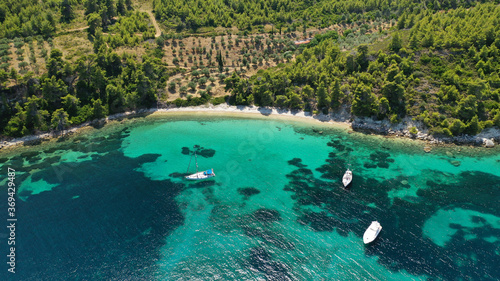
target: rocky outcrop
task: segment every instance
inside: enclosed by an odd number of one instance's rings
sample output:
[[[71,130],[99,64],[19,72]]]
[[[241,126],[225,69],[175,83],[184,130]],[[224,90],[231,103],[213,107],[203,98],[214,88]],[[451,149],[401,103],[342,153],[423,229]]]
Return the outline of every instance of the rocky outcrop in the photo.
[[[495,144],[493,140],[494,139],[484,139],[484,143],[485,147],[486,147],[490,148],[495,146]]]
[[[453,143],[459,145],[469,145],[490,147],[494,147],[495,141],[500,144],[500,130],[491,128],[484,131],[480,134],[475,136],[463,135],[452,137],[430,135],[425,127],[420,123],[406,118],[401,123],[393,124],[385,120],[373,120],[370,118],[355,118],[351,125],[354,131],[384,135],[390,135],[394,136],[405,137],[427,141],[432,144],[440,144]],[[415,126],[418,130],[417,134],[411,134],[409,129]]]
[[[356,131],[372,133],[383,135],[389,135],[391,132],[391,130],[380,122],[380,121],[367,122],[363,120],[355,120],[351,125],[353,130]]]

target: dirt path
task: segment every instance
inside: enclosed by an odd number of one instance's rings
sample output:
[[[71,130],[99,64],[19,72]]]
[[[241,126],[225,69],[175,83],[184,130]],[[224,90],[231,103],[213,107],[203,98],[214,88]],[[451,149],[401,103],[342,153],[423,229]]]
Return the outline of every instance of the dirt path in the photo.
[[[155,36],[155,38],[159,38],[157,37],[161,36],[161,31],[154,15],[151,11],[152,10],[143,10],[144,13],[145,11],[149,15],[154,26],[156,31]]]
[[[84,27],[73,29],[66,30],[62,30],[58,32],[57,33],[57,34],[64,33],[68,33],[82,31],[87,29],[88,28],[90,27],[88,26],[84,26]]]

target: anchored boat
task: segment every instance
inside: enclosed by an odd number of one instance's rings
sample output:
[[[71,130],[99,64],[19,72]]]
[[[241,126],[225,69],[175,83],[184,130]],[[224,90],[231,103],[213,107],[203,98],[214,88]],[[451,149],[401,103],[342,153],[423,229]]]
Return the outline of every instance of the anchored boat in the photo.
[[[368,227],[363,236],[363,240],[365,244],[367,244],[375,240],[376,238],[379,234],[382,228],[382,227],[378,221],[372,221],[371,225]]]
[[[349,169],[348,168],[344,175],[342,180],[344,187],[347,187],[352,181],[352,171]]]
[[[194,174],[187,176],[186,177],[187,180],[201,180],[206,179],[212,177],[216,176],[215,175],[212,168],[208,170],[200,172],[198,172]]]
[[[213,169],[205,170],[207,171],[198,172],[198,168],[196,152],[197,148],[195,145],[195,149],[191,157],[188,167],[187,172],[189,172],[190,163],[191,163],[193,157],[194,155],[196,167],[196,173],[190,175],[185,177],[188,180],[203,180],[208,178],[215,177],[215,175]]]

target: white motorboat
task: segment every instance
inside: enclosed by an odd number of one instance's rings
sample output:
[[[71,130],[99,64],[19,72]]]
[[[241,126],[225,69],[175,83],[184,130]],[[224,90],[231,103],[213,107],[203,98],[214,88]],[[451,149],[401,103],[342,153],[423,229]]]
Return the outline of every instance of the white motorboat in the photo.
[[[189,167],[191,163],[193,155],[195,157],[196,169],[196,173],[189,175],[185,177],[188,180],[203,180],[208,178],[215,177],[215,175],[213,171],[213,169],[205,170],[207,171],[198,172],[198,168],[196,152],[197,147],[195,145],[195,149],[192,156],[191,157],[190,162],[188,166],[188,173],[189,171]]]
[[[365,244],[367,244],[375,240],[376,238],[379,234],[382,228],[382,227],[378,221],[372,221],[371,225],[368,227],[363,236],[363,240]]]
[[[347,170],[344,175],[342,180],[344,187],[347,187],[352,181],[352,171],[348,169]]]
[[[194,173],[196,174],[194,174],[184,177],[188,180],[201,180],[213,177],[215,177],[215,175],[213,171],[213,169],[210,169],[205,171]]]

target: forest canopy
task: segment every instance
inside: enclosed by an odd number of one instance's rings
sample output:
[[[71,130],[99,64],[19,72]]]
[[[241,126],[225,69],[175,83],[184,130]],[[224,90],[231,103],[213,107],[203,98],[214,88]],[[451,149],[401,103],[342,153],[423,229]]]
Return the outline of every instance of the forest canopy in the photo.
[[[168,102],[178,106],[228,102],[233,105],[257,105],[329,113],[342,110],[355,116],[399,122],[408,117],[420,121],[436,135],[453,136],[479,133],[482,129],[500,125],[500,7],[497,0],[484,3],[451,0],[421,1],[398,0],[394,1],[286,0],[215,0],[153,0],[153,11],[168,32],[156,35],[148,13],[134,9],[131,0],[6,0],[0,3],[0,128],[5,136],[16,137],[51,130],[57,131],[115,113],[158,105],[170,93],[179,94],[179,98]],[[54,41],[63,37],[58,27],[76,23],[87,25],[76,29],[72,38],[88,44],[87,49],[78,45],[72,53],[68,40],[59,40],[61,48],[54,47]],[[294,44],[296,28],[305,32],[308,27],[315,27],[314,33],[309,32],[310,42],[299,45]],[[219,27],[222,35],[200,34],[186,38],[186,34],[204,27]],[[215,97],[212,86],[216,81],[224,93]],[[264,24],[273,24],[273,30],[261,31]],[[230,62],[230,51],[238,54]],[[181,77],[190,83],[181,83]]]
[[[59,8],[61,4],[61,0],[44,1],[32,0],[2,0],[0,3],[0,38],[9,38],[33,36],[35,35],[52,36],[56,30],[56,23],[60,16]]]
[[[236,104],[254,104],[262,106],[275,106],[284,108],[327,111],[337,109],[342,105],[350,105],[351,112],[356,116],[364,116],[390,120],[395,123],[407,116],[420,120],[435,133],[450,136],[465,133],[476,134],[486,127],[500,126],[500,53],[500,6],[492,4],[481,4],[471,9],[459,9],[441,13],[422,12],[414,17],[408,42],[404,44],[399,33],[395,31],[389,45],[390,52],[369,52],[368,45],[360,45],[354,53],[341,52],[333,40],[325,40],[316,46],[304,49],[294,62],[283,67],[262,71],[249,79],[244,79],[235,74],[226,79],[226,89],[232,93],[232,102]],[[402,23],[399,28],[404,29],[409,25]],[[405,20],[405,16],[400,17],[400,22]]]
[[[264,0],[219,0],[215,1],[209,0],[153,0],[154,9],[157,17],[178,30],[189,29],[195,31],[200,27],[230,27],[234,26],[241,30],[250,29],[254,26],[269,24],[273,24],[280,28],[284,26],[308,25],[325,27],[337,23],[349,23],[361,20],[388,19],[394,19],[404,12],[418,14],[422,9],[430,10],[453,9],[459,7],[469,8],[475,1],[441,0],[429,0],[421,1],[399,0],[392,1],[386,0],[349,1],[333,0],[274,0],[270,1]]]

